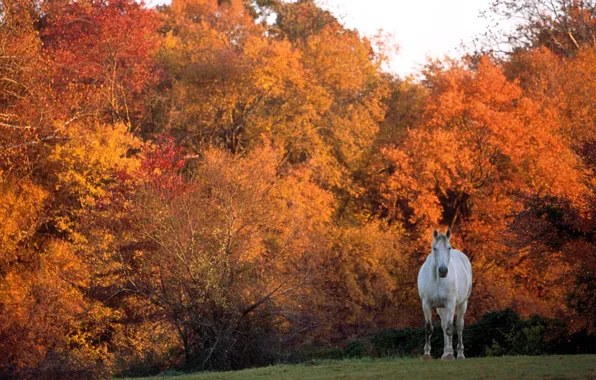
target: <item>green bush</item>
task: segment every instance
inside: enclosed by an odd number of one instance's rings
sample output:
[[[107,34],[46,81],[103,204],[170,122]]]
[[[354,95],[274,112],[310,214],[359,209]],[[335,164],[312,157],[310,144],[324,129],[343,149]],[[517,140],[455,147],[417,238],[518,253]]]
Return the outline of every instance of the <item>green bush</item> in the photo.
[[[383,330],[376,334],[372,339],[375,351],[378,356],[409,356],[416,355],[418,350],[421,350],[425,340],[425,336],[424,329],[420,328],[408,328],[403,330],[391,329]]]
[[[510,309],[486,313],[475,323],[466,326],[463,333],[464,337],[465,353],[467,357],[518,355],[533,355],[591,353],[596,352],[596,336],[581,331],[572,335],[568,334],[565,324],[556,320],[535,316],[527,320],[522,320],[516,312]],[[418,356],[422,354],[425,338],[424,328],[407,328],[402,330],[388,329],[380,331],[371,338],[377,356]],[[436,321],[431,342],[432,349],[431,354],[435,357],[441,356],[443,349],[443,335],[440,323]],[[458,339],[457,334],[453,335],[453,343],[455,349]]]
[[[463,332],[464,338],[465,353],[467,357],[492,356],[500,356],[508,354],[510,348],[509,335],[515,331],[521,320],[518,314],[514,311],[510,309],[486,313],[475,323],[465,327]]]
[[[566,326],[563,322],[536,316],[524,321],[514,310],[506,309],[487,313],[475,323],[467,325],[464,330],[465,353],[467,357],[518,355],[530,355],[596,353],[596,336],[581,331],[570,335]],[[365,357],[371,355],[381,357],[417,357],[422,355],[425,341],[425,328],[390,329],[382,330],[370,337],[373,353],[367,345],[369,338],[349,341],[343,350],[337,347],[325,348],[310,347],[293,356],[293,362],[324,360],[334,360]],[[440,322],[436,320],[434,326],[434,331],[431,341],[432,357],[441,357],[443,350],[443,334]],[[458,340],[457,334],[453,335],[454,350]]]
[[[364,343],[360,340],[354,340],[350,342],[344,350],[343,356],[346,358],[360,358],[368,355],[367,349]]]
[[[187,375],[189,374],[186,372],[170,369],[159,374],[157,377],[171,377]]]
[[[510,335],[511,350],[509,354],[522,355],[544,355],[548,353],[546,348],[547,344],[544,339],[544,335],[545,327],[542,325],[537,325],[533,326],[523,327]]]
[[[547,330],[550,326],[554,326],[553,321],[541,317],[535,316],[529,320],[522,320],[517,313],[509,309],[502,311],[487,313],[477,323],[470,326],[471,334],[472,332],[471,341],[472,350],[469,356],[478,356],[482,353],[487,356],[522,355],[543,355],[554,352],[550,349],[550,345],[545,336]],[[491,344],[486,344],[488,339],[492,339]],[[468,346],[466,346],[466,353],[468,350]],[[484,344],[484,350],[481,349]],[[464,340],[466,335],[464,332]]]
[[[309,347],[302,350],[296,355],[292,355],[286,362],[294,363],[301,362],[313,361],[322,360],[340,360],[344,358],[344,354],[343,350],[339,347]]]

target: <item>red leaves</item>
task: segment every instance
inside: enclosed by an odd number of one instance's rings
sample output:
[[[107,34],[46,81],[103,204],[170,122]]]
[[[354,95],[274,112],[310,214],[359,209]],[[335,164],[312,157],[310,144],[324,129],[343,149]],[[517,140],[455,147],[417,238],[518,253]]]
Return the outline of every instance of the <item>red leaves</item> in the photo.
[[[188,185],[181,172],[186,160],[182,152],[182,148],[176,145],[171,137],[162,137],[153,145],[147,151],[142,154],[141,164],[138,172],[138,176],[151,186],[151,190],[155,191],[158,195],[164,199],[174,198],[183,194],[188,189]]]
[[[42,37],[55,66],[54,87],[71,109],[82,107],[106,117],[110,120],[121,120],[127,122],[135,122],[143,108],[140,95],[157,83],[157,70],[153,58],[159,43],[157,32],[158,18],[154,11],[144,8],[143,4],[131,0],[101,1],[80,1],[74,2],[66,1],[49,2],[46,6],[46,25],[42,30]]]

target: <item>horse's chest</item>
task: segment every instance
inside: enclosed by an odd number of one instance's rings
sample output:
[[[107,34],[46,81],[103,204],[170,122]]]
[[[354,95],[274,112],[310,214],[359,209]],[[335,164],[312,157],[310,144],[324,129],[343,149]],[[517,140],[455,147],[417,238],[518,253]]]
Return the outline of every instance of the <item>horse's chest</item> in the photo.
[[[438,298],[431,299],[430,302],[432,308],[443,308],[447,307],[448,302],[448,298],[444,297],[436,297]]]
[[[453,298],[452,292],[449,292],[448,289],[443,288],[439,288],[433,295],[432,297],[429,297],[429,301],[431,305],[431,307],[436,308],[445,308],[450,303],[449,301]]]

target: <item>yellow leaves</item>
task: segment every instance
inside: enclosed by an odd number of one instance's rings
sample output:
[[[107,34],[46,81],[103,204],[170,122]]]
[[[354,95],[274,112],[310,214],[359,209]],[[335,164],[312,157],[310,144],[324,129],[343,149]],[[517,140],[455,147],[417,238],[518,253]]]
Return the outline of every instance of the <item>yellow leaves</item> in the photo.
[[[130,133],[128,126],[122,123],[117,123],[113,125],[101,125],[97,124],[92,126],[76,123],[67,130],[68,143],[57,146],[52,158],[57,161],[61,159],[73,164],[82,161],[88,162],[90,166],[94,164],[101,167],[110,168],[120,167],[123,170],[129,170],[133,169],[137,166],[134,159],[127,159],[126,154],[129,150],[141,147],[141,142]]]
[[[73,124],[66,132],[68,138],[67,142],[61,145],[56,145],[49,158],[50,163],[56,168],[56,190],[66,198],[76,199],[77,204],[72,211],[77,216],[83,210],[95,206],[98,199],[106,196],[107,187],[115,180],[118,173],[132,174],[138,167],[139,163],[137,158],[129,155],[131,150],[140,148],[142,143],[129,132],[126,125],[120,123],[113,125],[93,125]],[[71,215],[62,215],[58,220],[62,229],[70,231]]]
[[[17,247],[21,244],[28,238],[30,238],[42,222],[42,214],[48,194],[40,187],[26,180],[17,181],[0,176],[0,267],[16,258],[15,256]]]
[[[236,155],[258,144],[263,133],[277,145],[284,148],[290,165],[306,163],[313,168],[315,181],[327,188],[340,188],[347,180],[347,173],[361,165],[378,131],[378,124],[386,112],[382,101],[388,92],[372,59],[373,53],[369,43],[353,31],[346,31],[336,25],[321,29],[319,33],[310,35],[305,42],[272,38],[263,33],[263,29],[242,25],[242,31],[227,29],[227,24],[192,22],[176,18],[176,31],[167,35],[163,57],[175,75],[173,89],[177,103],[173,119],[174,127],[189,131],[194,141],[188,143],[194,149],[205,142],[224,147]],[[314,4],[298,4],[298,10],[303,6],[313,10]],[[292,12],[293,6],[288,4],[281,12]]]
[[[265,297],[269,297],[262,308],[278,305],[289,308],[296,303],[295,297],[314,276],[314,266],[321,262],[323,252],[329,246],[326,237],[333,211],[331,195],[317,186],[306,168],[299,170],[283,167],[283,153],[266,141],[243,155],[233,155],[223,150],[213,148],[202,151],[196,166],[195,178],[188,183],[187,191],[171,199],[159,198],[149,191],[141,193],[133,210],[136,230],[152,242],[136,259],[143,263],[143,272],[130,272],[134,282],[145,288],[154,289],[154,299],[169,313],[176,313],[181,306],[184,313],[193,311],[208,319],[215,309],[238,316]],[[260,306],[253,313],[261,313]],[[171,322],[177,324],[180,316]]]
[[[330,221],[332,210],[332,196],[314,183],[311,175],[307,169],[292,171],[280,178],[278,172],[281,161],[280,152],[272,148],[268,144],[254,149],[247,157],[235,157],[218,150],[212,150],[204,152],[204,162],[198,173],[198,183],[201,188],[210,189],[211,200],[203,206],[206,210],[206,217],[212,217],[209,229],[219,228],[218,238],[226,250],[232,250],[239,260],[246,263],[267,260],[268,255],[280,255],[274,251],[280,248],[284,253],[279,259],[290,253],[297,258],[302,255],[300,247],[307,249],[311,235],[325,228]],[[277,245],[266,248],[269,243]]]
[[[174,35],[173,31],[168,31],[166,34],[165,38],[163,40],[162,47],[166,52],[169,51],[174,51],[181,42],[180,38],[178,38]]]
[[[46,243],[45,252],[42,258],[42,269],[48,277],[61,279],[67,283],[82,288],[89,285],[89,275],[90,273],[89,262],[84,262],[81,256],[77,254],[71,244],[64,241],[56,240]]]
[[[87,300],[82,290],[84,286],[89,286],[90,269],[74,251],[72,245],[64,241],[51,240],[39,256],[39,263],[28,267],[14,267],[6,273],[0,286],[0,300],[3,306],[0,316],[0,325],[9,338],[0,342],[0,352],[9,352],[19,358],[19,362],[13,364],[28,367],[35,366],[47,359],[49,349],[63,353],[84,363],[87,359],[94,363],[98,360],[111,360],[111,355],[107,348],[107,343],[99,343],[97,337],[106,331],[108,319],[113,315],[111,311]]]
[[[301,88],[304,84],[303,70],[299,63],[300,54],[286,41],[278,41],[266,39],[259,36],[250,36],[245,40],[243,48],[243,54],[246,60],[248,74],[250,75],[252,84],[257,88],[267,91],[271,91],[270,96],[277,96],[284,95],[287,91],[289,86],[294,86]]]
[[[10,305],[12,308],[19,309],[24,306],[29,290],[29,278],[24,278],[23,274],[15,273],[11,271],[6,274],[3,278],[2,284],[0,284],[0,302],[4,305]]]
[[[366,46],[355,31],[344,31],[340,33],[335,27],[326,27],[318,34],[311,36],[307,41],[304,50],[304,59],[308,68],[313,70],[319,82],[332,91],[345,92],[352,96],[366,86],[375,77],[376,69],[370,59],[370,46]]]
[[[282,208],[291,218],[303,223],[307,221],[316,228],[323,228],[326,224],[331,222],[333,197],[331,193],[322,189],[314,183],[311,173],[306,169],[298,169],[288,175],[282,180],[278,186],[278,193],[281,197],[279,201]],[[289,208],[285,209],[284,205]]]
[[[332,228],[332,245],[328,253],[319,258],[322,285],[314,288],[309,295],[309,301],[319,317],[324,319],[331,330],[341,329],[350,333],[358,333],[361,328],[365,330],[385,323],[389,324],[397,304],[402,304],[408,301],[396,295],[408,280],[408,257],[403,245],[404,231],[399,228],[391,228],[378,221],[370,221],[357,225]],[[387,307],[390,303],[394,307]]]

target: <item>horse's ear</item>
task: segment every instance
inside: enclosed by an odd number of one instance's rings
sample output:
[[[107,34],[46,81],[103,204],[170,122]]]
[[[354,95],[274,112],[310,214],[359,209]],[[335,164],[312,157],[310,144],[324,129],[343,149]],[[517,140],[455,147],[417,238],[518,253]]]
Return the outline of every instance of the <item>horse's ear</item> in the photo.
[[[439,232],[435,229],[433,232],[433,238],[435,239],[439,236]]]
[[[446,234],[447,239],[450,239],[451,237],[451,231],[449,227],[448,230],[447,229],[445,236]]]

